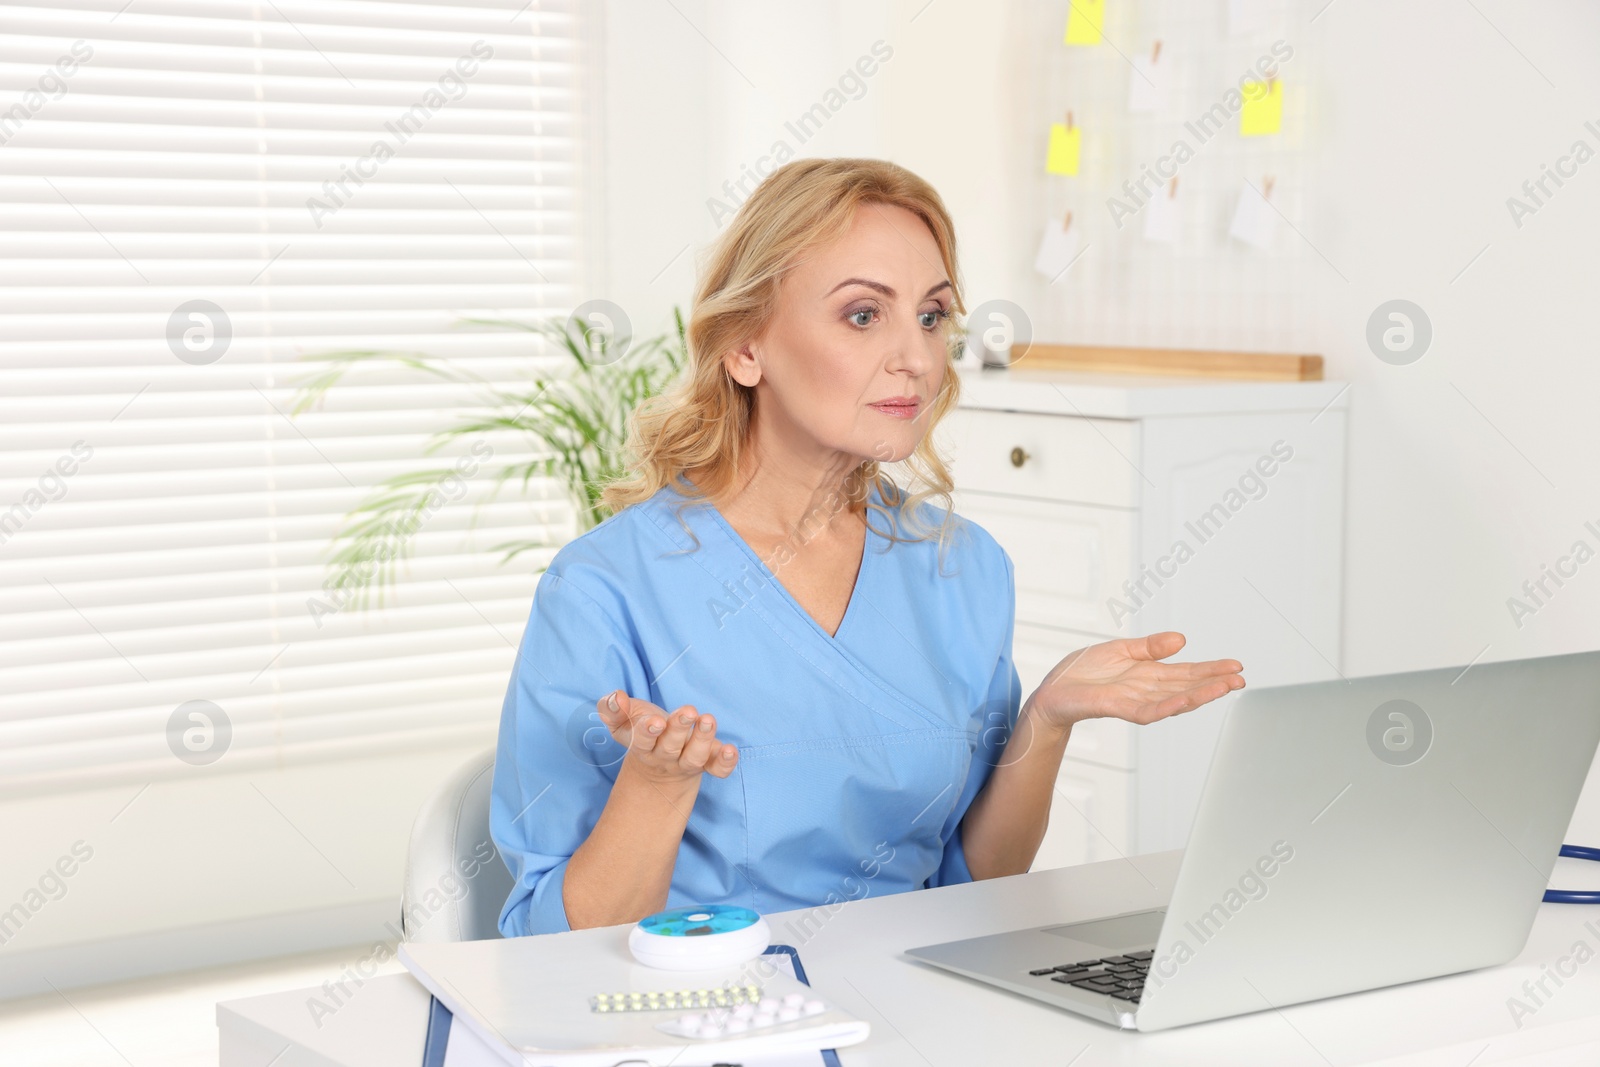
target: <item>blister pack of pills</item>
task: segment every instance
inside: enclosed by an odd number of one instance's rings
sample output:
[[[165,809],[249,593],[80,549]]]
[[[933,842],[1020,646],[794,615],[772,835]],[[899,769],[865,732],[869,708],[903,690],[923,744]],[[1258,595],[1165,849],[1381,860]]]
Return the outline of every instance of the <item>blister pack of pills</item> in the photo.
[[[591,1011],[598,1013],[612,1013],[650,1011],[677,1011],[687,1009],[727,1009],[755,1003],[761,999],[760,986],[751,984],[710,988],[638,991],[595,994],[589,998]]]
[[[656,1029],[674,1036],[694,1039],[715,1040],[730,1037],[755,1036],[758,1031],[819,1016],[830,1010],[830,1005],[821,1000],[798,993],[791,993],[781,998],[764,997],[754,1002],[747,1001],[731,1008],[716,1008],[710,1011],[689,1013],[670,1021],[657,1024]]]

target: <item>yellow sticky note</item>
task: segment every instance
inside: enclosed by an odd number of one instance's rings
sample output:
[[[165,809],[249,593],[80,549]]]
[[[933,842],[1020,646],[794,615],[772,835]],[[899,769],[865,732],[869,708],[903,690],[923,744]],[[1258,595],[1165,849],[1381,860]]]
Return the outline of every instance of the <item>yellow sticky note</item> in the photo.
[[[1081,135],[1081,128],[1077,126],[1069,128],[1063,124],[1051,124],[1047,157],[1047,172],[1052,174],[1077,175],[1079,166]]]
[[[1240,114],[1240,136],[1253,136],[1277,134],[1281,131],[1282,113],[1282,82],[1274,78],[1270,83],[1246,82],[1242,85],[1244,103]]]
[[[1065,44],[1070,45],[1094,46],[1102,42],[1101,28],[1104,22],[1104,12],[1106,0],[1069,0],[1070,9],[1065,34]]]

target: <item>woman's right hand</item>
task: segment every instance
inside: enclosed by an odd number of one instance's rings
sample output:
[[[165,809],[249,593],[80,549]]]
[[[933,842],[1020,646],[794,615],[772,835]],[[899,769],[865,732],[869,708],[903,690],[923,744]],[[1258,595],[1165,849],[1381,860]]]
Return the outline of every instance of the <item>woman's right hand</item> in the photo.
[[[636,771],[661,784],[697,784],[701,772],[725,779],[738,763],[737,746],[717,741],[715,718],[709,714],[698,714],[692,705],[683,705],[670,714],[648,701],[631,697],[619,690],[596,702],[599,718],[616,741],[628,749],[627,759]]]

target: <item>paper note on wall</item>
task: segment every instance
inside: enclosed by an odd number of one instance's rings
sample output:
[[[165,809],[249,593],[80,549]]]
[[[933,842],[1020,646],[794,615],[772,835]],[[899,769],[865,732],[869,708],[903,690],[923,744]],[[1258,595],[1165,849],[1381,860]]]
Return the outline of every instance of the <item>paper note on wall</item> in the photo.
[[[1080,244],[1077,228],[1071,225],[1070,218],[1066,224],[1053,220],[1045,224],[1034,264],[1034,270],[1053,282],[1063,274],[1079,256]]]
[[[1275,78],[1268,82],[1248,81],[1242,84],[1243,105],[1240,114],[1240,136],[1272,135],[1281,132],[1283,82]]]
[[[1065,44],[1070,45],[1092,46],[1101,44],[1106,0],[1069,0],[1069,12],[1065,35]]]
[[[1052,174],[1077,175],[1079,167],[1081,136],[1081,127],[1062,124],[1051,124],[1047,157],[1047,172]]]
[[[1176,243],[1179,235],[1180,205],[1175,186],[1170,184],[1158,189],[1143,208],[1144,218],[1143,235],[1146,240],[1162,243]]]
[[[1130,87],[1128,103],[1128,110],[1135,113],[1159,111],[1165,99],[1166,93],[1165,76],[1166,66],[1154,56],[1133,57],[1131,62]]]
[[[1246,179],[1241,186],[1229,232],[1231,237],[1258,249],[1270,249],[1277,228],[1278,214],[1269,202],[1271,184],[1265,184],[1259,189]]]

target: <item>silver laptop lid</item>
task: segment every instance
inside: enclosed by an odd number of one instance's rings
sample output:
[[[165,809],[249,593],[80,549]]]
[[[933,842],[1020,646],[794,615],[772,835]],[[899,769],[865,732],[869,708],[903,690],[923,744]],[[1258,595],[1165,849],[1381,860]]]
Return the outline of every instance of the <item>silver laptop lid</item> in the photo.
[[[1139,1030],[1152,1030],[1502,963],[1521,952],[1600,740],[1600,651],[1350,680],[1245,690],[1228,707],[1136,1020]]]

